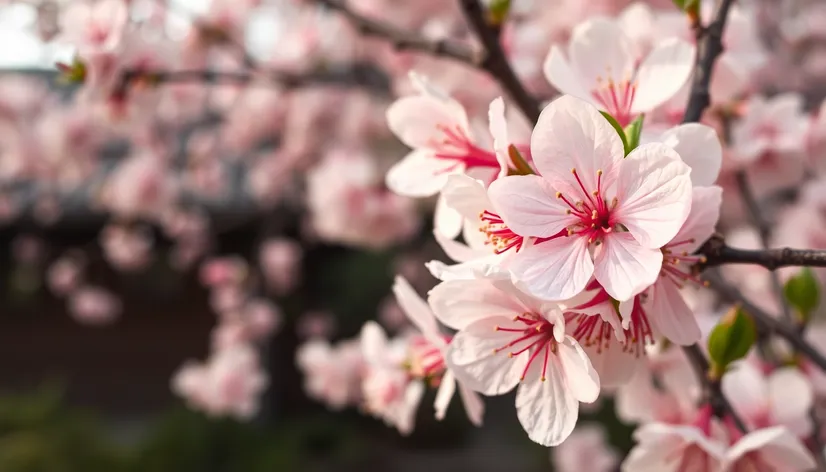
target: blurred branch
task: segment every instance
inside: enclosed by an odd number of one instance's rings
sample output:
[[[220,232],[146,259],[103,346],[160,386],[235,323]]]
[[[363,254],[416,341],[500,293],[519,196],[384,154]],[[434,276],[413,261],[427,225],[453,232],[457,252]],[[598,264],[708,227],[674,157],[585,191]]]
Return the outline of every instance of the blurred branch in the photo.
[[[481,66],[497,79],[528,119],[535,124],[538,120],[540,112],[540,104],[526,89],[510,65],[500,42],[501,26],[490,24],[484,7],[479,0],[460,0],[463,11],[468,21],[485,48],[486,54]]]
[[[391,25],[371,19],[350,9],[344,0],[315,0],[320,4],[343,15],[362,33],[387,40],[395,49],[421,52],[462,62],[485,71],[497,80],[531,122],[536,123],[540,110],[540,102],[527,91],[509,64],[500,43],[500,28],[488,24],[484,6],[477,0],[461,0],[461,6],[469,23],[484,47],[484,52],[480,53],[462,43],[444,39],[433,40],[414,33],[398,29]]]
[[[393,47],[399,50],[409,50],[422,52],[455,60],[477,66],[482,62],[482,58],[466,45],[444,39],[432,40],[407,31],[400,30],[388,24],[373,20],[354,11],[347,6],[345,0],[315,0],[320,4],[343,15],[349,21],[363,34],[378,37],[389,41]]]
[[[683,350],[703,387],[704,401],[708,401],[715,415],[719,418],[730,417],[735,425],[741,432],[746,433],[747,429],[744,422],[735,411],[726,397],[723,393],[721,383],[719,379],[714,379],[709,376],[709,363],[705,356],[697,344],[688,346],[684,346]]]

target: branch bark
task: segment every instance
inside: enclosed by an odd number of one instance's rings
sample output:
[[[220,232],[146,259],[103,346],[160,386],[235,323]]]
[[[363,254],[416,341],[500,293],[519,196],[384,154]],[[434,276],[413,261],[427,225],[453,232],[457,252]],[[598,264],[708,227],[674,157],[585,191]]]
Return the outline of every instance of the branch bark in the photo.
[[[705,356],[697,344],[688,346],[684,346],[683,349],[699,380],[703,386],[704,401],[708,401],[711,406],[715,416],[719,418],[730,417],[737,428],[744,433],[748,432],[744,422],[735,411],[725,395],[723,394],[720,380],[710,378],[708,374],[709,370],[709,363]]]
[[[706,257],[705,267],[709,267],[727,264],[755,264],[770,270],[774,270],[782,267],[793,266],[826,267],[826,250],[783,248],[777,248],[753,250],[734,248],[727,245],[720,236],[714,236],[698,252]]]

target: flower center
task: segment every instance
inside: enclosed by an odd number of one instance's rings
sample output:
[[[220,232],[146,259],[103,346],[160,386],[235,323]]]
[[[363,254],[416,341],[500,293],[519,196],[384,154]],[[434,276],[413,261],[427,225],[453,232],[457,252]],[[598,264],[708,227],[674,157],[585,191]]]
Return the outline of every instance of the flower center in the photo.
[[[405,366],[410,376],[414,378],[420,378],[425,380],[433,387],[438,386],[446,369],[445,361],[441,350],[422,336],[416,336],[411,340],[408,355],[408,359]],[[451,337],[445,337],[446,343],[450,341]]]
[[[436,126],[438,130],[442,132],[443,139],[440,141],[436,140],[430,143],[431,148],[435,150],[434,158],[455,161],[455,165],[448,170],[453,170],[463,165],[466,169],[478,167],[499,168],[499,164],[495,154],[480,148],[474,144],[463,128],[457,124],[451,126],[440,124]]]
[[[483,224],[478,230],[486,234],[487,238],[486,244],[491,245],[496,254],[501,254],[513,248],[518,252],[521,248],[524,240],[522,236],[518,235],[508,228],[502,219],[498,214],[486,210],[478,215]]]
[[[502,347],[494,349],[494,355],[507,351],[507,357],[512,358],[526,352],[531,353],[520,378],[523,381],[531,365],[542,355],[542,367],[540,380],[544,382],[546,378],[547,368],[550,354],[557,352],[557,343],[553,336],[553,325],[543,317],[533,313],[527,312],[513,318],[514,321],[524,325],[523,327],[507,328],[498,326],[494,327],[497,332],[513,333],[513,339]],[[518,344],[521,348],[515,348]],[[512,348],[518,349],[512,352]]]
[[[561,192],[557,192],[556,197],[561,200],[569,207],[566,211],[567,215],[572,215],[579,219],[577,223],[568,228],[567,234],[563,232],[560,236],[570,236],[574,234],[588,238],[589,242],[593,243],[600,240],[603,235],[612,232],[616,223],[612,215],[612,210],[617,206],[617,198],[613,199],[610,205],[605,199],[603,189],[601,188],[603,171],[597,169],[597,189],[591,192],[586,189],[576,169],[571,170],[581,191],[580,200],[565,195]]]
[[[708,282],[701,280],[697,274],[693,272],[693,268],[696,264],[706,262],[705,256],[690,255],[687,251],[682,250],[680,246],[696,243],[695,239],[691,238],[685,240],[669,243],[662,248],[663,258],[663,263],[660,276],[665,277],[674,283],[680,288],[684,288],[686,281],[704,286],[708,286]]]
[[[602,107],[607,112],[615,118],[620,125],[624,127],[631,123],[631,108],[636,91],[636,83],[626,79],[617,83],[610,77],[606,80],[601,77],[597,77],[597,86],[591,92],[592,96]]]

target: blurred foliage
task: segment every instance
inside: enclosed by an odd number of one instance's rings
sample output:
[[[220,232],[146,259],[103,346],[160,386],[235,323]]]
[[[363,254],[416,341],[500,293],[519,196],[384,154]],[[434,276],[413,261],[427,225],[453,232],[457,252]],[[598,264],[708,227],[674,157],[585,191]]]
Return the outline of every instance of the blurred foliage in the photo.
[[[341,429],[348,427],[323,419],[307,419],[278,425],[277,429],[225,420],[212,420],[199,414],[180,409],[167,414],[141,434],[138,441],[118,441],[111,435],[111,431],[89,414],[64,405],[62,389],[49,385],[32,393],[0,396],[0,472],[166,472],[170,471],[225,472],[319,471],[326,470],[334,463],[339,470],[361,470],[366,452],[357,436],[349,435]]]

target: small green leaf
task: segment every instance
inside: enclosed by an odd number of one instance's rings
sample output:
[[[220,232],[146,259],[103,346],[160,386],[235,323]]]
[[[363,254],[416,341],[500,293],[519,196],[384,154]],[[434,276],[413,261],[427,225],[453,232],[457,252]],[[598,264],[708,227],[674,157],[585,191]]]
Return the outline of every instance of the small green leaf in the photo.
[[[708,349],[712,364],[712,371],[719,375],[727,369],[730,364],[745,357],[755,342],[757,334],[755,325],[750,316],[739,307],[734,307],[725,315],[721,319],[711,332],[708,339]]]
[[[624,131],[628,145],[626,152],[626,155],[635,149],[639,146],[641,132],[642,132],[644,118],[644,114],[641,114],[630,124],[626,127]]]
[[[699,4],[699,0],[672,0],[675,5],[678,8],[684,11],[688,11],[692,9],[697,8]]]
[[[492,0],[488,8],[488,23],[493,26],[501,26],[506,20],[510,10],[511,0]]]
[[[514,145],[509,145],[508,152],[509,157],[514,166],[514,168],[509,171],[508,175],[530,175],[535,173],[531,166],[526,161],[518,150]]]
[[[608,113],[604,111],[600,111],[600,112],[617,132],[622,141],[624,150],[626,156],[629,154],[631,149],[629,147],[625,132],[621,126],[613,116]]]
[[[806,321],[819,304],[819,283],[813,272],[807,266],[797,274],[788,280],[784,287],[784,291],[785,297],[792,307],[796,309],[802,321]]]

